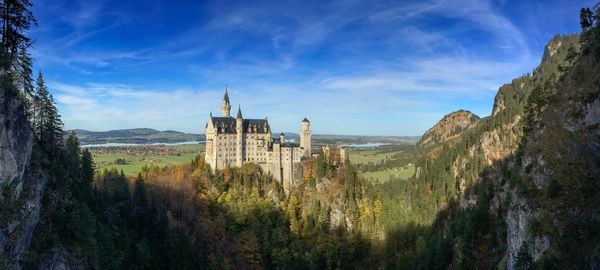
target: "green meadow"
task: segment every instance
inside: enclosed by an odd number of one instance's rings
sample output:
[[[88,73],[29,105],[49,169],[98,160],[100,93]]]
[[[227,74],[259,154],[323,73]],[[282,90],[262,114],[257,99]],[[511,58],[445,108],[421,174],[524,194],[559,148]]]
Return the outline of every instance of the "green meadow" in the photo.
[[[392,158],[397,152],[395,151],[384,150],[379,148],[374,149],[356,150],[351,150],[350,153],[349,158],[352,163],[356,163],[365,164],[370,162],[374,163],[378,163],[384,160]]]
[[[413,176],[415,170],[413,145],[390,145],[371,148],[350,148],[348,151],[350,162],[356,165],[362,172],[363,178],[374,183],[383,183],[390,180],[407,179]]]
[[[393,179],[407,179],[411,177],[415,172],[415,168],[413,164],[410,164],[404,167],[398,167],[372,172],[368,171],[363,173],[363,178],[374,183],[383,183]]]
[[[204,145],[196,144],[198,145],[186,145],[168,146],[169,149],[176,153],[166,155],[164,154],[141,154],[135,150],[130,153],[123,153],[126,147],[120,147],[116,148],[116,151],[99,151],[99,148],[91,148],[97,171],[102,171],[105,169],[113,169],[122,170],[126,176],[135,176],[140,172],[144,166],[153,166],[162,167],[187,163],[191,162],[195,157],[204,153]]]
[[[102,171],[106,169],[116,169],[119,171],[123,171],[125,175],[134,176],[140,172],[144,166],[149,166],[162,167],[187,163],[191,162],[196,156],[204,154],[204,144],[188,145],[167,146],[168,152],[148,154],[144,153],[137,147],[114,147],[109,149],[103,148],[91,148],[97,171]],[[355,164],[379,163],[396,159],[398,153],[402,153],[402,151],[394,148],[379,147],[375,148],[363,149],[350,149],[349,154],[350,161]],[[410,177],[414,174],[414,164],[410,163],[401,166],[397,166],[382,168],[375,170],[364,171],[363,176],[365,179],[376,183],[382,183],[394,179],[406,179]],[[154,146],[148,146],[157,149],[160,147]],[[164,150],[165,146],[160,149]]]

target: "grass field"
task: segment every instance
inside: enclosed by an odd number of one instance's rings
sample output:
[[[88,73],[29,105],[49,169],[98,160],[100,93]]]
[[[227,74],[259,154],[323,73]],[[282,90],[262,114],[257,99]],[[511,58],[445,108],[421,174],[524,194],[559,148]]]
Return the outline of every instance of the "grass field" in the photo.
[[[376,163],[380,162],[382,160],[388,159],[392,157],[397,152],[381,152],[383,151],[376,149],[372,149],[374,150],[368,150],[352,151],[350,155],[349,156],[351,162],[354,163],[361,163],[363,164],[371,162]]]
[[[170,165],[174,165],[188,163],[198,155],[202,154],[204,150],[204,145],[179,145],[175,146],[168,146],[176,150],[177,154],[169,155],[145,155],[122,153],[106,153],[96,154],[92,148],[97,171],[101,171],[105,169],[110,169],[115,168],[120,171],[121,169],[127,175],[134,176],[141,171],[144,165],[162,167]],[[124,160],[126,164],[117,164],[118,159]]]
[[[364,179],[371,181],[375,183],[381,183],[389,181],[391,179],[406,179],[411,177],[415,173],[415,168],[413,164],[410,164],[404,167],[388,169],[382,171],[370,172],[364,172],[363,175]]]
[[[135,148],[117,147],[110,150],[104,150],[100,148],[92,149],[97,171],[115,168],[123,171],[126,175],[133,176],[137,175],[145,165],[161,167],[188,163],[198,155],[202,155],[204,151],[204,145],[178,145],[167,147],[174,152],[167,155],[163,154],[141,154],[139,148]],[[349,156],[351,162],[356,164],[377,163],[387,159],[393,159],[395,154],[402,152],[395,149],[377,147],[369,149],[350,149]],[[414,174],[415,166],[411,163],[410,165],[384,169],[373,172],[369,171],[363,173],[363,177],[367,180],[382,183],[392,179],[405,179],[410,177]],[[125,164],[118,164],[117,159]]]
[[[415,173],[414,160],[414,156],[411,145],[406,145],[404,146],[387,146],[372,148],[353,148],[349,149],[349,158],[352,163],[357,165],[365,170],[362,174],[365,180],[375,183],[381,183],[389,181],[391,179],[406,179],[411,177]],[[359,166],[362,165],[367,165],[368,164],[379,164],[373,168],[373,166]]]

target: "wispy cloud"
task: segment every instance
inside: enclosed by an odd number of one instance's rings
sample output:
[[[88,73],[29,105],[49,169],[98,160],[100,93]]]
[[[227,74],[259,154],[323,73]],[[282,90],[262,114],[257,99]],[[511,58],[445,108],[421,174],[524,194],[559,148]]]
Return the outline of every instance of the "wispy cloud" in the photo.
[[[223,86],[229,85],[234,103],[241,103],[245,115],[262,118],[267,115],[274,125],[284,130],[296,130],[298,117],[308,116],[314,121],[316,131],[321,133],[420,134],[445,113],[462,107],[484,115],[489,113],[495,92],[501,84],[532,70],[537,63],[544,42],[558,31],[544,26],[551,22],[563,30],[577,29],[577,6],[565,0],[552,0],[541,5],[529,2],[480,0],[384,1],[252,1],[204,1],[196,3],[169,2],[158,0],[123,5],[111,0],[70,1],[60,0],[51,4],[39,0],[34,2],[41,29],[31,31],[36,41],[33,53],[37,67],[43,70],[58,101],[67,127],[99,130],[139,126],[200,132],[209,111],[218,112]]]

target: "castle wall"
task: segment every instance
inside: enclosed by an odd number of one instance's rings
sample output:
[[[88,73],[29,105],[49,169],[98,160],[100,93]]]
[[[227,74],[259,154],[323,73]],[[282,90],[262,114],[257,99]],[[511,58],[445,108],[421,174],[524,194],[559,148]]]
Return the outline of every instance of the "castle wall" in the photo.
[[[214,144],[213,148],[215,149],[216,164],[215,169],[222,169],[228,166],[236,166],[237,152],[236,143],[237,139],[236,134],[217,134],[215,137]]]
[[[270,129],[266,120],[250,119],[242,119],[241,110],[238,109],[238,115],[236,119],[230,117],[230,107],[228,95],[226,91],[222,108],[224,117],[210,117],[205,131],[206,137],[206,150],[205,161],[214,169],[222,169],[229,166],[241,166],[245,163],[250,162],[257,164],[267,173],[271,174],[275,180],[279,182],[287,192],[293,186],[302,179],[302,166],[301,161],[304,156],[310,157],[311,139],[310,123],[306,118],[302,122],[302,127],[300,135],[300,146],[295,146],[288,144],[284,144],[284,141],[274,143]]]
[[[245,146],[244,144],[245,152],[243,162],[253,162],[259,164],[268,162],[268,157],[269,143],[271,135],[268,133],[264,134],[256,133],[245,133],[244,136]]]

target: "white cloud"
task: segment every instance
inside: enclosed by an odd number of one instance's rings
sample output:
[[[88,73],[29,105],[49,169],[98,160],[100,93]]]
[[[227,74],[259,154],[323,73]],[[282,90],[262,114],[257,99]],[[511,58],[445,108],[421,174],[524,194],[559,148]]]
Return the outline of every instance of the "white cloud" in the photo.
[[[142,41],[126,49],[108,44],[101,46],[76,46],[113,27],[99,28],[87,25],[39,48],[34,55],[50,66],[68,67],[60,75],[52,76],[50,86],[59,102],[67,127],[102,129],[145,127],[201,132],[209,111],[219,115],[223,84],[229,84],[233,105],[241,103],[244,116],[260,118],[268,116],[274,126],[287,130],[296,130],[295,119],[307,116],[323,122],[315,125],[327,132],[343,129],[354,134],[367,129],[389,134],[405,134],[404,129],[425,129],[422,119],[428,121],[460,107],[473,110],[493,101],[493,95],[501,84],[530,70],[538,61],[530,56],[527,36],[489,0],[440,0],[408,4],[395,1],[368,5],[360,1],[339,1],[316,5],[303,4],[282,8],[290,3],[257,2],[250,6],[245,4],[223,7],[217,2],[207,6],[206,21],[192,22],[190,27],[146,43]],[[148,80],[140,79],[139,85],[97,82],[137,81],[121,76],[126,71],[135,73],[133,78],[147,76]],[[74,15],[91,20],[101,11],[92,7]],[[76,76],[81,74],[103,74],[111,73],[115,76]],[[156,88],[153,84],[170,85],[168,89]],[[71,69],[80,74],[64,76]],[[478,38],[484,44],[473,44]],[[436,24],[448,23],[442,27]]]

